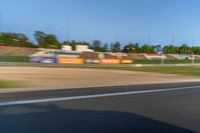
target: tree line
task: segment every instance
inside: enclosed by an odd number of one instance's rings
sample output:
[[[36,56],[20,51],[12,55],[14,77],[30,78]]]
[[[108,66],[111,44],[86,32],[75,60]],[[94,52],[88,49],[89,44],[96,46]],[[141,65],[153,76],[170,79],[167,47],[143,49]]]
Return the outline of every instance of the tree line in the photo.
[[[135,53],[155,53],[176,54],[200,54],[200,46],[192,46],[192,47],[186,44],[182,44],[181,46],[170,45],[166,45],[162,47],[161,45],[156,45],[144,44],[142,45],[138,43],[133,43],[131,42],[127,44],[123,45],[119,42],[109,43],[103,43],[99,40],[95,40],[91,43],[90,43],[83,41],[82,42],[73,40],[74,41],[66,41],[60,42],[56,36],[52,34],[48,34],[40,31],[36,31],[34,34],[35,40],[36,40],[36,44],[30,41],[28,37],[24,34],[18,33],[0,33],[0,45],[11,46],[21,47],[38,48],[61,49],[62,45],[70,45],[74,51],[76,45],[86,45],[90,48],[97,52],[114,52]]]

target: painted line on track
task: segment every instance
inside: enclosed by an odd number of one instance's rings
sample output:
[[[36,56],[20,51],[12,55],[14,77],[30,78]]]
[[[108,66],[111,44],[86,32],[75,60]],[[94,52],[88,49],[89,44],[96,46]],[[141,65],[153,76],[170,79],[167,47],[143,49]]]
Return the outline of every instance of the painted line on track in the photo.
[[[29,104],[44,103],[53,102],[62,101],[79,100],[84,99],[99,98],[106,97],[121,96],[125,95],[142,94],[148,93],[165,92],[171,91],[184,90],[193,89],[197,89],[199,88],[200,90],[200,86],[190,86],[188,87],[183,87],[171,88],[161,89],[147,90],[137,91],[121,92],[112,93],[102,94],[87,95],[81,96],[62,97],[56,98],[39,99],[31,100],[14,101],[2,102],[0,102],[0,107],[9,106],[22,105]]]

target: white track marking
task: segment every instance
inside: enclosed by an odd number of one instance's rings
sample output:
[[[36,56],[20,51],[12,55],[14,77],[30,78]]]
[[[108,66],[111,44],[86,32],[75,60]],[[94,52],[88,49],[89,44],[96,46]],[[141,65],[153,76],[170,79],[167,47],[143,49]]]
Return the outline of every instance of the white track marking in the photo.
[[[63,101],[76,100],[86,99],[97,98],[107,97],[118,96],[128,95],[137,94],[142,94],[149,93],[162,92],[173,91],[182,90],[193,89],[197,89],[199,88],[200,90],[200,86],[192,86],[188,87],[181,87],[173,88],[161,89],[147,90],[137,91],[121,92],[115,93],[99,94],[92,95],[76,96],[66,97],[54,98],[40,99],[30,100],[14,101],[4,102],[0,102],[0,107],[9,106],[21,105],[28,104],[44,103],[51,102]]]

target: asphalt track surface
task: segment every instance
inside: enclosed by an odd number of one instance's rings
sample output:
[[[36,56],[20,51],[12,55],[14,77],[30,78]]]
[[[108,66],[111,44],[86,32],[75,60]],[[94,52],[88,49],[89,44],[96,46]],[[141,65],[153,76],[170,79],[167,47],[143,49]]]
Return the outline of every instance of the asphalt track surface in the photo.
[[[37,91],[31,92],[26,92],[8,93],[0,94],[0,133],[195,133],[200,132],[200,83],[195,82],[191,83],[180,83],[166,84],[146,85],[124,86],[91,88],[64,90]]]

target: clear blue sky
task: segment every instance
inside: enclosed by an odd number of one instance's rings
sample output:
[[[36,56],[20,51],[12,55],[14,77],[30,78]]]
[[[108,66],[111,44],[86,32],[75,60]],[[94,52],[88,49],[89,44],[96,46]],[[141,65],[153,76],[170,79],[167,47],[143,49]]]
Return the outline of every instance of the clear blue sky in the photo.
[[[116,39],[122,43],[133,42],[145,43],[149,41],[152,44],[168,44],[173,42],[177,45],[184,43],[200,45],[200,0],[0,0],[0,30],[6,32],[18,32],[27,34],[32,41],[33,39],[33,34],[35,30],[40,30],[49,33],[56,34],[61,41],[66,39],[81,41],[88,41],[90,42],[95,39],[101,40],[103,42],[114,42]]]

